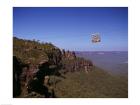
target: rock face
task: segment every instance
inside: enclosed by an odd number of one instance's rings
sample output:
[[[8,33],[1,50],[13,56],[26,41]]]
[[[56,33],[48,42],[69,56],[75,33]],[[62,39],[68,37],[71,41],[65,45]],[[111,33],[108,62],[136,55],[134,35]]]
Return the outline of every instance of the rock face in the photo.
[[[20,95],[21,91],[20,77],[22,71],[21,64],[18,60],[16,56],[14,56],[13,59],[13,97],[15,97],[19,95]]]
[[[52,75],[54,71],[54,69],[50,69],[49,67],[50,65],[48,61],[43,61],[39,63],[38,70],[35,74],[34,78],[29,81],[28,84],[28,93],[30,93],[34,91],[35,92],[39,93],[40,95],[44,95],[44,97],[49,97],[47,98],[51,97],[55,97],[53,96],[53,92],[49,92],[49,75]]]
[[[49,90],[48,92],[49,84],[49,75],[52,75],[54,71],[53,72],[54,68],[52,70],[52,68],[50,69],[49,67],[50,65],[48,61],[44,61],[40,62],[37,68],[35,68],[37,67],[31,64],[24,64],[18,60],[16,56],[14,56],[13,59],[14,62],[13,63],[14,67],[13,65],[13,97],[31,97],[29,96],[36,97],[49,97],[47,98],[51,97],[54,97],[54,93],[52,89],[51,88],[51,93]],[[32,94],[35,92],[37,94]],[[36,70],[37,69],[39,70]]]

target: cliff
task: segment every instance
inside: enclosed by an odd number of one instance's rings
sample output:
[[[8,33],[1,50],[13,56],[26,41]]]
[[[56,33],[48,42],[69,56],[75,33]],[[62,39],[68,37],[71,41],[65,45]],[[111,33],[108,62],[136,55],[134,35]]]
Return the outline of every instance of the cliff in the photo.
[[[13,97],[55,97],[54,92],[54,86],[51,85],[53,84],[49,82],[50,76],[58,76],[64,78],[63,74],[67,73],[68,72],[72,72],[85,71],[87,74],[91,69],[92,71],[93,66],[91,62],[82,58],[76,57],[75,52],[68,51],[62,50],[62,51],[57,47],[50,43],[42,43],[38,41],[34,40],[29,40],[21,39],[14,37],[13,40],[13,56],[14,54],[13,61],[13,81],[14,85],[13,90]],[[32,95],[34,96],[29,96]]]

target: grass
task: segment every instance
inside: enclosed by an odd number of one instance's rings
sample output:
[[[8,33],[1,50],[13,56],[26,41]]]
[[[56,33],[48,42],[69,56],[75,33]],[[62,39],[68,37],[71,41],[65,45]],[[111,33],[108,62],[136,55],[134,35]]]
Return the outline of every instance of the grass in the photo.
[[[61,98],[127,98],[128,96],[128,81],[126,77],[124,77],[114,76],[96,67],[95,67],[93,71],[92,71],[87,74],[85,72],[79,71],[81,72],[68,73],[64,75],[66,78],[67,79],[58,78],[57,76],[56,81],[60,81],[56,84],[55,93],[56,97]]]

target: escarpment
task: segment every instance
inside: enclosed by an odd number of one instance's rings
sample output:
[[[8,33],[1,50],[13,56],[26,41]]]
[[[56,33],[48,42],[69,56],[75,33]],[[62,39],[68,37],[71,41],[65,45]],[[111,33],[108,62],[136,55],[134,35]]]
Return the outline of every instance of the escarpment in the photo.
[[[45,43],[33,40],[27,40],[21,39],[14,37],[13,41],[13,54],[14,52],[13,61],[13,97],[56,97],[55,94],[55,86],[58,81],[54,81],[56,80],[51,78],[54,77],[58,77],[65,78],[64,74],[68,72],[73,72],[84,71],[85,73],[89,73],[91,69],[92,71],[93,69],[93,65],[91,61],[83,59],[83,58],[76,57],[75,52],[62,50],[62,51],[57,47],[50,43]]]

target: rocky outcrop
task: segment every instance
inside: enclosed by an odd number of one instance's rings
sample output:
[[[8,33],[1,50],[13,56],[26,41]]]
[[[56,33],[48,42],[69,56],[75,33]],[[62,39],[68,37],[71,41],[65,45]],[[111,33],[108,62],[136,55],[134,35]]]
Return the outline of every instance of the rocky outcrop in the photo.
[[[62,63],[63,61],[62,65],[63,63],[63,70],[66,74],[66,72],[71,72],[84,71],[87,73],[91,70],[93,69],[93,65],[91,61],[80,58],[77,58],[72,60],[64,59],[63,59]]]
[[[62,53],[63,57],[62,55],[63,59],[70,59],[68,60],[76,59],[76,56],[74,51],[65,51],[63,48]]]
[[[76,57],[75,52],[74,51],[70,52],[72,51],[65,51],[63,48],[62,53],[62,59],[63,71],[66,72],[83,71],[82,70],[86,72],[87,73],[90,71],[93,66],[92,62],[88,60],[86,60],[82,58]]]

